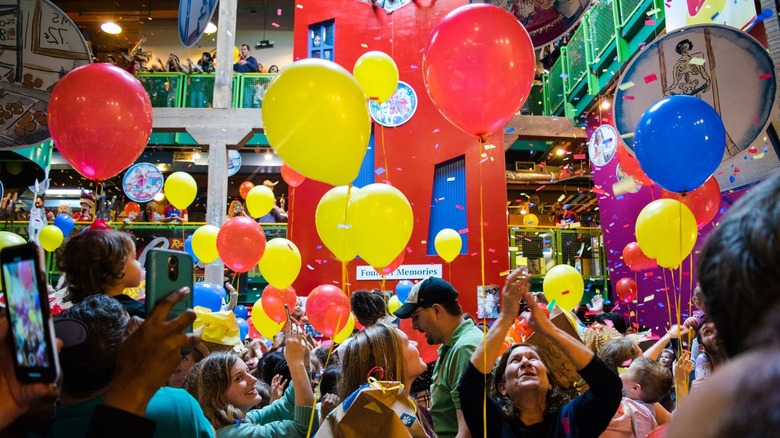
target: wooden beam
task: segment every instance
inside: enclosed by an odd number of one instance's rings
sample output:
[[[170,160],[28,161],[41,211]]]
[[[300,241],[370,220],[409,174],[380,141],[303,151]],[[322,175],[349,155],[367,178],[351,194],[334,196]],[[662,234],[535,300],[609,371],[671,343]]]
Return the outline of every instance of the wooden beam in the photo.
[[[219,143],[231,146],[241,146],[256,132],[263,132],[261,109],[225,108],[153,108],[153,129],[157,131],[178,132],[186,131],[193,137],[198,144],[205,145],[213,143]]]
[[[516,139],[527,140],[556,141],[569,140],[587,140],[587,136],[584,128],[574,126],[573,120],[568,118],[555,116],[529,116],[516,114],[503,128],[504,135],[504,145],[506,151]]]

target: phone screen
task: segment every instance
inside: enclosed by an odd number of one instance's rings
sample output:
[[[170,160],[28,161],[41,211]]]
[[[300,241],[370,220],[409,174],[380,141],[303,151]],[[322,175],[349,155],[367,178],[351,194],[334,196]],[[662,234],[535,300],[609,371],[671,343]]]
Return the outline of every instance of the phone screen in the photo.
[[[38,277],[34,260],[16,257],[11,261],[2,265],[9,319],[12,325],[13,339],[15,346],[15,360],[17,367],[29,368],[27,375],[32,378],[42,378],[42,373],[34,371],[35,368],[47,368],[51,367],[52,359],[44,327],[46,323],[39,292]]]

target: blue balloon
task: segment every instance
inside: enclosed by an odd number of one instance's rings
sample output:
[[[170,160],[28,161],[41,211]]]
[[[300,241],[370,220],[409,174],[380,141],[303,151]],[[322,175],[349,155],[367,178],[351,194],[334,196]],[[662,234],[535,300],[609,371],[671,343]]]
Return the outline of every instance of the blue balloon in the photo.
[[[195,254],[192,247],[192,241],[193,235],[189,235],[186,239],[184,243],[184,251],[191,256],[196,264],[200,261],[199,260]]]
[[[414,283],[409,280],[400,280],[396,286],[395,291],[398,298],[402,303],[405,302],[409,294]]]
[[[222,302],[224,294],[224,287],[212,283],[200,282],[194,284],[193,297],[193,302],[194,306],[200,306],[208,308],[212,311],[216,312],[221,310]],[[221,289],[222,294],[219,293]]]
[[[241,304],[239,304],[234,307],[233,311],[238,319],[239,318],[247,319],[248,315],[248,311],[246,307]]]
[[[642,168],[649,177],[663,188],[672,192],[688,192],[701,186],[713,173],[718,167],[723,157],[726,144],[726,132],[722,121],[716,110],[703,100],[692,96],[679,95],[665,98],[657,102],[643,113],[635,131],[634,148],[638,160]]]
[[[244,338],[245,339],[249,332],[249,327],[248,323],[246,319],[237,317],[236,320],[238,324],[240,334],[240,338],[243,343]]]
[[[70,235],[75,226],[75,222],[71,216],[65,213],[61,213],[56,216],[54,220],[53,224],[61,230],[64,236]]]

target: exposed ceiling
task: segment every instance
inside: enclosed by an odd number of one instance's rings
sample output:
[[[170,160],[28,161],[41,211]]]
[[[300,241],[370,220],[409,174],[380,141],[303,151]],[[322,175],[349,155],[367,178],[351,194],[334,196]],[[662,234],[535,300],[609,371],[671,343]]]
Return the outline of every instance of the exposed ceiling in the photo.
[[[143,27],[148,21],[162,19],[175,20],[178,16],[179,0],[52,0],[52,2],[65,12],[82,31],[92,44],[94,53],[115,52],[132,48],[143,33]],[[294,15],[294,0],[237,0],[237,29],[248,28],[257,28],[258,24],[266,22],[268,27],[274,23],[274,29],[292,30]],[[118,35],[107,34],[100,29],[100,25],[107,20],[113,20],[123,28],[123,32]],[[215,11],[212,21],[218,25],[218,11]]]

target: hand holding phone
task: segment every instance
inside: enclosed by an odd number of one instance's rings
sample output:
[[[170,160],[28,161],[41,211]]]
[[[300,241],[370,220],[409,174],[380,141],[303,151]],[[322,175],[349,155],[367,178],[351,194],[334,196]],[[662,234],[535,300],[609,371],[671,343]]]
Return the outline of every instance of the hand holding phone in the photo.
[[[7,247],[0,251],[0,266],[2,266],[2,281],[7,303],[6,312],[9,323],[10,335],[7,339],[11,350],[15,375],[20,382],[35,382],[52,383],[59,380],[60,371],[53,326],[50,317],[48,303],[48,292],[41,265],[40,253],[35,243],[27,243],[22,245]]]
[[[168,295],[183,287],[187,287],[192,291],[194,275],[193,270],[194,262],[190,255],[181,251],[176,251],[156,248],[148,251],[145,265],[147,274],[146,289],[146,316],[151,315],[155,306]],[[193,294],[191,293],[185,296],[173,306],[169,319],[173,319],[193,307]],[[188,326],[187,333],[192,332],[192,326]]]

